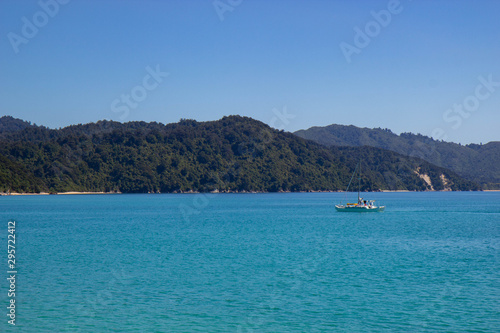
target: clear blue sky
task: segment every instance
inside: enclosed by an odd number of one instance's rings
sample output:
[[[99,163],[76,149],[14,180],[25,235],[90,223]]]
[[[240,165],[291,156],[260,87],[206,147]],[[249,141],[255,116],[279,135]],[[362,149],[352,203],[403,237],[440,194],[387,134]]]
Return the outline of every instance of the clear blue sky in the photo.
[[[395,133],[410,132],[432,135],[435,129],[441,129],[441,138],[465,144],[500,140],[500,1],[422,0],[381,1],[313,0],[198,0],[138,1],[58,0],[67,3],[54,6],[55,0],[28,1],[4,0],[0,2],[0,115],[10,115],[53,128],[99,120],[176,122],[181,118],[191,118],[201,121],[218,119],[225,115],[236,114],[249,116],[289,131],[335,123],[365,127],[391,128]],[[285,110],[294,117],[285,122],[276,119],[275,112]],[[348,44],[357,51],[346,57],[344,46]],[[357,34],[355,27],[368,34],[369,43]],[[148,73],[157,69],[163,73],[155,79]],[[372,12],[381,13],[378,23]],[[480,78],[494,82],[485,85]]]

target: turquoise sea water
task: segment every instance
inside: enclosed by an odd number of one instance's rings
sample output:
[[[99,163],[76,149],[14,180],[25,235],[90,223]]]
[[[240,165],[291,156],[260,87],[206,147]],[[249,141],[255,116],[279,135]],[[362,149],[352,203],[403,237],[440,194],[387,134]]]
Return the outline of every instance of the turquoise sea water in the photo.
[[[333,206],[345,197],[340,193],[254,194],[197,194],[13,196],[0,197],[0,240],[3,253],[0,289],[0,332],[401,332],[500,332],[500,193],[374,193],[364,195],[388,206],[383,213],[337,213]],[[16,328],[8,324],[7,221],[16,220]]]

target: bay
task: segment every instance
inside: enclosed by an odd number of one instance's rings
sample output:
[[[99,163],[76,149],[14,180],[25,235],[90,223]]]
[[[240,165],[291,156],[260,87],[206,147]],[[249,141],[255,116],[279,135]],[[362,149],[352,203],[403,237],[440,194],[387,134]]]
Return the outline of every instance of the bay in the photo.
[[[363,196],[388,207],[381,213],[344,213],[335,211],[334,204],[344,200],[345,193],[200,194],[0,196],[1,245],[7,248],[7,221],[16,220],[16,327],[7,324],[7,250],[0,288],[2,314],[1,331],[48,332],[359,332],[458,332],[462,331],[497,332],[500,325],[500,192],[409,192],[405,193],[368,193]]]

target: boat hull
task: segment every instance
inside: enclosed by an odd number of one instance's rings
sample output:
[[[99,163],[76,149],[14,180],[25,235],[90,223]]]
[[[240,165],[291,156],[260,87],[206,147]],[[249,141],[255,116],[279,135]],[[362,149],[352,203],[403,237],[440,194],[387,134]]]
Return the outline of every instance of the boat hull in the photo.
[[[379,212],[384,211],[385,207],[386,206],[379,206],[381,207],[375,206],[370,207],[368,206],[352,206],[336,205],[335,207],[337,211],[344,212]]]

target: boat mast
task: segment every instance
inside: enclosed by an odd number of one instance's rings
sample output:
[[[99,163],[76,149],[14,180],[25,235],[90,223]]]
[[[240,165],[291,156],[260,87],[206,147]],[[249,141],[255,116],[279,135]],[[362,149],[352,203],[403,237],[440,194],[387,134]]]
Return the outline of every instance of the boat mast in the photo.
[[[361,172],[361,164],[360,166],[361,160],[359,163],[359,170],[358,185],[358,204],[360,201],[360,188]]]

